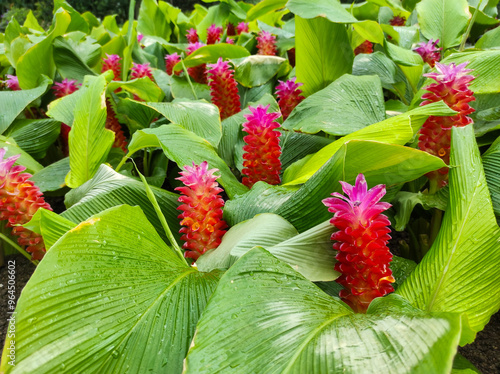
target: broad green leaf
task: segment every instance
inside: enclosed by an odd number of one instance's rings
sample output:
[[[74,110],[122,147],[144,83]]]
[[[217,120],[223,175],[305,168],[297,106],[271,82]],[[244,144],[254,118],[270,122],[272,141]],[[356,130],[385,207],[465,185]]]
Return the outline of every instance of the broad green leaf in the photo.
[[[352,72],[352,65],[354,58],[354,54],[350,47],[349,41],[345,25],[331,22],[324,18],[305,19],[299,16],[295,17],[296,27],[296,69],[297,81],[304,83],[302,89],[306,97],[326,87],[332,82],[344,74]]]
[[[282,131],[282,135],[280,139],[280,144],[282,151],[280,158],[282,166],[282,170],[286,170],[291,164],[309,155],[318,151],[322,148],[331,143],[333,139],[318,135],[313,135],[291,131]]]
[[[416,108],[403,114],[389,118],[385,120],[366,127],[341,138],[320,150],[312,157],[297,171],[292,175],[285,174],[284,181],[287,185],[300,184],[306,181],[329,159],[337,152],[344,143],[350,140],[371,140],[393,144],[403,145],[412,139],[420,127],[425,121],[429,115],[453,115],[454,113],[450,108],[441,102],[439,102]]]
[[[283,8],[287,4],[287,0],[263,0],[248,11],[246,17],[246,21],[250,22],[255,20],[268,13],[276,11]]]
[[[126,123],[128,127],[131,134],[138,130],[149,127],[154,119],[158,117],[157,111],[145,105],[141,102],[127,98],[118,100],[116,104],[116,110],[118,117]]]
[[[218,168],[221,176],[218,181],[224,188],[230,198],[236,195],[247,192],[247,188],[239,182],[232,173],[230,169],[218,155],[216,151],[208,141],[191,132],[178,125],[171,124],[161,126],[156,128],[140,130],[134,133],[128,147],[129,151],[129,156],[141,149],[149,147],[161,147],[167,157],[177,163],[180,168],[186,165],[191,165],[193,162],[198,165],[204,161],[208,162],[209,168]]]
[[[498,138],[490,147],[487,152],[483,156],[483,162],[484,170],[492,201],[494,213],[498,216],[500,216],[500,176],[499,172],[500,168],[500,138]]]
[[[24,224],[23,227],[26,228],[43,236],[45,247],[48,250],[68,231],[74,228],[77,224],[49,210],[43,208],[39,208],[28,223]]]
[[[26,172],[33,174],[43,169],[43,166],[33,159],[33,157],[20,148],[17,144],[14,139],[0,135],[0,148],[6,148],[6,152],[3,158],[12,157],[10,156],[20,155],[19,159],[17,160],[16,165],[21,165],[26,167]]]
[[[56,162],[51,164],[35,173],[31,179],[35,184],[42,192],[51,191],[55,191],[60,189],[66,186],[65,181],[66,176],[70,170],[69,157],[66,157]]]
[[[76,226],[57,241],[48,252],[25,288],[16,308],[16,367],[9,366],[4,353],[1,367],[6,373],[21,372],[54,373],[62,370],[73,373],[82,372],[122,373],[129,371],[137,373],[156,372],[180,373],[199,317],[218,280],[218,273],[200,273],[195,268],[187,267],[161,239],[138,207],[120,206],[105,211]]]
[[[318,17],[323,17],[331,22],[343,24],[346,23],[352,23],[359,22],[346,10],[345,10],[338,0],[289,0],[286,5],[289,10],[297,16],[304,19],[312,19]]]
[[[30,10],[23,25],[23,27],[27,27],[33,30],[38,31],[43,33],[45,31],[39,24],[36,18],[33,14],[33,12],[34,11]]]
[[[354,23],[353,26],[354,29],[360,37],[364,40],[368,40],[373,43],[382,44],[384,43],[384,35],[383,31],[378,23],[374,21],[367,20],[358,23]]]
[[[68,125],[68,126],[72,126],[74,119],[74,115],[75,109],[77,105],[82,99],[82,97],[86,91],[91,81],[92,76],[87,78],[84,82],[81,88],[73,93],[56,100],[52,101],[48,106],[47,115],[52,118]]]
[[[190,84],[184,79],[176,76],[171,76],[171,92],[173,97],[177,99],[185,99],[196,100],[203,99],[209,102],[211,101],[210,89],[206,84],[202,84],[194,82],[191,83],[194,89],[194,94],[192,88]]]
[[[224,43],[207,45],[200,48],[190,54],[181,62],[177,63],[174,67],[174,71],[180,71],[183,69],[182,64],[186,67],[192,67],[207,63],[210,64],[216,63],[219,58],[228,59],[233,59],[246,57],[250,55],[247,49],[243,47]]]
[[[472,126],[461,128],[452,128],[452,134],[450,164],[452,165],[449,176],[450,198],[440,231],[430,250],[412,274],[398,290],[399,294],[406,298],[415,306],[425,311],[444,311],[464,314],[473,332],[477,332],[483,329],[493,313],[497,312],[500,306],[500,274],[498,270],[500,263],[500,230],[497,226]],[[462,334],[461,344],[470,343],[475,337]]]
[[[313,134],[322,131],[328,134],[337,135],[346,135],[370,125],[381,121],[385,119],[384,99],[379,77],[370,76],[359,76],[344,75],[325,88],[313,94],[300,103],[283,124],[283,128]]]
[[[498,27],[485,33],[477,42],[475,46],[476,48],[481,49],[497,48],[500,47],[500,27],[499,29]]]
[[[452,313],[429,314],[412,307],[407,301],[396,295],[376,299],[370,307],[367,314],[355,314],[343,302],[326,294],[287,265],[281,262],[263,249],[258,247],[250,251],[223,275],[198,324],[194,340],[185,363],[185,373],[243,372],[290,373],[448,373],[451,369],[460,333],[460,318]]]
[[[366,0],[370,3],[376,4],[377,5],[381,7],[385,7],[391,9],[393,14],[400,14],[408,18],[410,14],[406,9],[401,6],[401,1],[399,0]]]
[[[75,79],[79,82],[83,82],[85,75],[96,75],[92,69],[85,63],[76,51],[74,51],[70,44],[66,40],[61,37],[56,37],[53,42],[53,57],[57,69],[62,78]]]
[[[105,75],[101,75],[93,80],[85,91],[81,96],[75,107],[74,116],[75,119],[69,134],[70,164],[70,171],[65,180],[67,185],[72,188],[76,188],[93,177],[101,163],[105,161],[114,141],[114,132],[105,128],[106,114],[106,107],[105,96],[107,83]]]
[[[158,36],[163,38],[169,41],[172,31],[170,23],[171,20],[166,10],[159,6],[156,0],[142,0],[140,8],[137,23],[137,28],[138,32],[145,35]]]
[[[147,77],[142,77],[144,78],[140,78],[125,82],[119,81],[111,81],[107,88],[108,92],[114,92],[116,89],[121,88],[126,91],[132,93],[130,94],[136,95],[140,98],[147,101],[153,101],[157,102],[162,100],[164,96],[161,89]]]
[[[32,89],[15,91],[0,91],[0,101],[2,104],[2,109],[0,112],[0,133],[3,133],[12,123],[15,119],[27,106],[45,93],[52,81],[45,77],[38,87]]]
[[[35,158],[38,159],[45,157],[47,150],[58,138],[60,132],[61,122],[50,119],[37,119],[35,120],[23,119],[21,120],[16,120],[6,133],[6,135],[13,138],[16,142],[18,146]]]
[[[423,64],[423,61],[420,55],[414,52],[409,49],[406,49],[386,41],[385,40],[384,46],[388,56],[396,63],[405,66],[419,66]]]
[[[64,9],[71,17],[71,21],[67,28],[67,32],[76,31],[81,31],[87,34],[89,30],[89,26],[86,20],[81,16],[79,12],[74,9],[67,1],[63,0],[54,0],[54,12],[60,8]]]
[[[242,85],[249,88],[262,85],[266,83],[276,75],[284,65],[286,63],[286,59],[276,56],[253,55],[242,59],[233,60],[235,67],[235,79]]]
[[[440,40],[439,45],[445,49],[453,47],[459,44],[462,36],[467,26],[470,16],[467,0],[423,0],[416,5],[416,9],[418,17],[418,22],[420,26],[422,34],[428,39]]]

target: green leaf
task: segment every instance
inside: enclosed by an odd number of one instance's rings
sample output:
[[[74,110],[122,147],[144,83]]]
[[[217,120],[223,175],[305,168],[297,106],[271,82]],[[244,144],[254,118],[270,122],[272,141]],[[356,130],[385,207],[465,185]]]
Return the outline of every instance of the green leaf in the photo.
[[[0,91],[0,101],[2,104],[2,109],[0,112],[0,133],[3,133],[12,123],[15,119],[27,106],[45,93],[52,82],[46,76],[38,87],[32,89],[15,91]]]
[[[363,40],[368,40],[373,43],[382,44],[384,43],[384,35],[383,31],[381,27],[378,23],[374,21],[367,20],[358,23],[354,23],[353,26],[354,29],[359,35]]]
[[[235,67],[235,79],[242,85],[249,88],[263,85],[273,78],[280,70],[286,62],[286,59],[276,56],[253,55],[245,58],[233,60]]]
[[[215,150],[208,141],[189,131],[178,125],[171,124],[161,126],[157,128],[140,130],[134,133],[128,147],[129,151],[129,156],[141,149],[149,147],[161,147],[167,157],[177,163],[180,168],[186,165],[191,165],[193,162],[198,165],[203,161],[207,161],[210,168],[215,168],[219,169],[221,177],[218,181],[224,188],[230,198],[236,195],[245,193],[248,189],[239,182],[232,173],[230,169],[218,155]]]
[[[174,71],[178,71],[182,70],[182,63],[184,63],[185,67],[192,67],[207,63],[210,64],[216,63],[219,58],[228,59],[235,59],[250,56],[250,54],[246,48],[237,45],[233,45],[224,43],[207,45],[200,48],[190,54],[181,62],[177,63],[174,67]]]
[[[475,48],[482,49],[487,49],[500,47],[500,27],[499,29],[498,27],[485,33],[477,42],[475,46]]]
[[[385,120],[366,127],[339,139],[325,147],[314,155],[299,169],[292,174],[285,173],[284,182],[288,185],[300,184],[305,182],[329,160],[341,147],[345,143],[350,140],[371,140],[393,144],[397,144],[401,145],[407,143],[414,135],[425,121],[429,115],[453,115],[454,113],[450,108],[441,102],[437,102],[423,107],[418,107],[410,111],[400,115],[389,118]]]
[[[337,135],[345,135],[361,129],[367,126],[385,119],[384,101],[380,78],[372,76],[360,76],[344,75],[325,88],[313,94],[300,103],[283,124],[283,128],[313,134],[322,131],[328,134]]]
[[[500,217],[500,175],[498,171],[500,170],[500,138],[496,138],[498,139],[492,144],[488,150],[483,156],[483,162],[484,170],[492,201],[493,209],[496,215]]]
[[[140,98],[147,101],[153,101],[157,102],[162,100],[164,95],[161,89],[147,77],[136,79],[129,81],[125,82],[119,81],[111,81],[107,87],[108,92],[114,92],[116,89],[121,88],[126,91],[132,93],[130,94],[136,95]]]
[[[35,173],[31,179],[40,190],[42,192],[51,191],[55,191],[60,189],[66,186],[65,181],[66,176],[70,170],[69,157],[66,157],[42,169]]]
[[[105,97],[107,81],[104,74],[93,79],[85,91],[79,98],[74,110],[74,121],[69,136],[70,162],[70,171],[65,180],[67,185],[72,188],[76,188],[93,177],[101,163],[105,161],[114,141],[114,134],[111,130],[105,129],[106,113],[106,106]]]
[[[191,86],[185,79],[175,76],[171,76],[171,93],[174,98],[183,99],[187,99],[194,100],[203,99],[209,102],[211,101],[210,89],[206,84],[202,84],[194,82],[192,83],[196,96],[193,93]]]
[[[246,21],[249,22],[253,21],[268,13],[276,11],[283,8],[287,4],[287,0],[263,0],[248,11],[246,17]]]
[[[194,340],[185,363],[185,373],[205,373],[238,371],[245,372],[280,373],[431,373],[448,373],[451,368],[460,332],[460,321],[458,316],[448,313],[432,315],[418,310],[396,295],[375,299],[367,314],[355,314],[341,301],[326,294],[288,266],[282,263],[262,248],[255,248],[243,257],[223,275],[198,324]]]
[[[405,66],[419,66],[423,64],[423,61],[420,55],[408,49],[403,48],[389,42],[385,41],[384,46],[388,56],[396,63]]]
[[[318,17],[323,17],[331,22],[343,24],[346,23],[352,23],[359,22],[336,0],[332,1],[328,0],[289,0],[286,6],[293,13],[297,16],[304,19],[310,19]]]
[[[416,269],[397,292],[407,299],[418,308],[428,311],[441,311],[464,313],[473,332],[481,331],[491,317],[500,308],[500,274],[498,270],[500,263],[500,230],[497,226],[472,126],[452,129],[451,155],[450,162],[452,166],[449,177],[450,199],[439,233],[430,250]],[[474,337],[462,335],[461,344],[470,343]]]
[[[21,165],[26,167],[26,172],[33,174],[43,169],[43,166],[36,161],[27,153],[19,147],[16,143],[14,139],[3,136],[0,135],[0,148],[6,148],[6,152],[4,158],[10,157],[16,155],[21,155],[15,164],[16,165]]]
[[[83,82],[85,75],[96,75],[92,69],[84,62],[80,56],[71,46],[66,40],[61,37],[56,37],[53,42],[53,53],[54,61],[58,71],[62,78],[75,79],[79,82]]]
[[[142,0],[140,8],[137,23],[137,31],[145,35],[157,36],[169,41],[172,31],[170,24],[171,19],[169,17],[167,9],[163,9],[155,0]]]
[[[138,207],[122,206],[107,210],[80,224],[63,236],[48,252],[25,288],[16,308],[16,372],[54,373],[63,370],[70,372],[88,372],[123,373],[128,370],[135,373],[156,372],[180,372],[199,317],[218,280],[218,273],[202,273],[185,265],[161,239]],[[4,358],[1,368],[7,372],[13,371]]]
[[[61,122],[50,119],[38,119],[34,120],[22,119],[14,122],[12,126],[7,131],[6,135],[13,138],[16,142],[18,146],[35,158],[38,159],[45,157],[47,150],[58,138],[60,132]]]
[[[59,121],[71,126],[74,121],[74,112],[77,105],[81,100],[89,84],[90,80],[88,78],[81,88],[73,93],[62,98],[52,101],[48,106],[47,115],[52,118]]]
[[[332,82],[344,74],[352,72],[352,65],[354,58],[354,54],[350,47],[349,41],[345,25],[331,22],[324,18],[307,19],[300,17],[295,17],[296,29],[296,69],[297,81],[304,83],[302,89],[306,97],[326,87]]]
[[[467,26],[470,16],[467,0],[422,0],[416,7],[418,19],[422,34],[428,39],[440,40],[439,44],[444,50],[456,46],[461,42],[461,38]]]
[[[48,250],[68,231],[74,228],[77,224],[51,211],[40,207],[34,214],[29,222],[22,226],[43,236],[45,247]]]

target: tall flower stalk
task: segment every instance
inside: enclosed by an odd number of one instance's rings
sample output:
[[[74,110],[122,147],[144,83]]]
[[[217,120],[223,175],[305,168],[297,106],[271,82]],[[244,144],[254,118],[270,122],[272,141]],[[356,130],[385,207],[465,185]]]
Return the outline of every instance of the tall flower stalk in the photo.
[[[434,41],[431,39],[427,42],[418,43],[418,47],[413,50],[418,53],[422,58],[424,62],[429,64],[431,67],[435,67],[436,62],[439,62],[441,58],[441,53],[439,52],[443,49],[437,47],[439,40]]]
[[[103,73],[109,70],[113,71],[114,75],[114,79],[113,80],[119,81],[121,78],[121,57],[117,55],[111,54],[113,55],[106,54],[107,58],[103,58],[103,63],[101,71]]]
[[[447,164],[449,164],[450,152],[451,130],[452,126],[462,127],[472,123],[473,121],[468,115],[475,111],[468,103],[475,100],[473,93],[469,88],[470,83],[475,77],[467,73],[473,71],[465,68],[468,62],[455,66],[454,62],[448,65],[436,63],[436,72],[429,73],[423,75],[437,81],[424,88],[429,92],[425,93],[422,97],[425,101],[420,104],[425,105],[443,100],[442,101],[452,109],[458,112],[455,116],[429,116],[419,131],[419,140],[418,145],[420,149],[440,158]],[[447,184],[448,176],[448,168],[446,167],[436,171],[430,172],[427,175],[431,182],[431,189],[435,190]]]
[[[220,116],[222,120],[231,116],[241,111],[240,97],[238,93],[237,83],[233,76],[234,72],[230,67],[229,63],[222,60],[222,58],[219,58],[216,64],[208,65],[207,73],[212,101],[220,110]]]
[[[391,204],[379,201],[386,194],[385,185],[378,185],[369,190],[363,174],[358,174],[354,187],[346,182],[340,182],[346,197],[338,193],[333,193],[331,198],[324,199],[323,202],[334,216],[329,222],[339,230],[332,234],[331,239],[335,241],[333,248],[337,250],[335,270],[342,274],[335,281],[344,287],[340,294],[341,299],[349,305],[356,312],[365,313],[371,301],[377,297],[383,296],[394,291],[391,283],[395,282],[389,265],[392,259],[387,243],[390,238],[390,222],[386,216],[381,213],[389,208]]]
[[[145,77],[149,77],[154,83],[154,79],[150,65],[150,63],[146,63],[142,64],[133,63],[133,67],[131,69],[130,78],[132,79],[136,79]]]
[[[369,54],[373,53],[373,43],[367,40],[365,40],[365,41],[355,48],[354,53],[355,55],[362,54]]]
[[[206,64],[201,64],[194,67],[187,68],[188,74],[195,82],[203,84],[207,84],[207,79]],[[204,46],[204,44],[199,42],[190,43],[186,49],[186,54],[189,55],[198,49]]]
[[[172,75],[174,74],[173,69],[176,64],[181,60],[181,56],[177,53],[173,53],[165,56],[166,71],[168,75]],[[178,71],[180,72],[175,72],[176,75],[178,75],[182,72]]]
[[[241,180],[244,185],[250,188],[259,181],[264,181],[272,185],[276,185],[280,183],[281,161],[280,162],[281,149],[279,144],[281,133],[275,130],[281,125],[275,120],[280,117],[280,113],[274,112],[268,112],[270,106],[260,105],[256,107],[249,107],[251,114],[245,115],[247,121],[243,125],[243,130],[249,134],[243,138],[246,144],[243,148],[245,152],[243,156],[244,160],[242,174],[246,176]]]
[[[207,30],[207,45],[214,44],[220,41],[223,31],[222,27],[218,27],[214,24],[212,24]]]
[[[199,37],[195,28],[190,28],[187,32],[186,37],[189,43],[194,43],[199,42]]]
[[[22,246],[26,246],[26,251],[31,253],[32,260],[41,260],[46,252],[43,239],[40,235],[20,226],[30,221],[32,217],[40,207],[41,208],[52,210],[49,204],[45,202],[42,194],[32,181],[28,180],[32,175],[28,173],[22,173],[27,169],[22,165],[13,166],[20,156],[20,154],[3,159],[7,150],[3,147],[0,151],[0,220],[8,220],[6,227],[12,227],[12,233],[18,237],[17,242]]]
[[[280,81],[276,89],[276,95],[278,99],[278,103],[284,120],[286,120],[294,108],[301,102],[305,99],[299,87],[302,86],[302,83],[297,83],[295,77],[285,82]]]
[[[123,131],[122,127],[118,121],[116,114],[112,106],[109,98],[106,98],[106,107],[107,113],[105,125],[105,128],[113,131],[115,135],[115,139],[112,147],[117,148],[121,148],[126,154],[127,150],[127,141]]]
[[[205,160],[200,165],[184,166],[184,171],[180,172],[181,177],[177,178],[185,185],[175,189],[181,193],[181,195],[178,200],[182,204],[177,208],[183,212],[179,215],[182,227],[180,231],[183,234],[181,238],[184,242],[183,247],[186,251],[184,255],[188,258],[197,259],[208,250],[217,248],[221,242],[222,238],[226,231],[227,226],[226,222],[222,219],[224,202],[220,195],[223,190],[216,181],[217,177],[213,174],[219,169],[208,169],[208,164]]]
[[[270,33],[262,30],[256,38],[257,42],[258,55],[268,55],[273,56],[277,55],[276,37]]]

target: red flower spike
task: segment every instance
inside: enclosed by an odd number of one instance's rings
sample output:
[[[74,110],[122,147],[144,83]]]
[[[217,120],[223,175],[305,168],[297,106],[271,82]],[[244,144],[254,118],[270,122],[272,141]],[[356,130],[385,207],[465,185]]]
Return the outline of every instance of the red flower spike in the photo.
[[[416,52],[422,57],[423,61],[427,63],[432,67],[434,67],[436,62],[440,61],[441,57],[440,50],[441,52],[442,48],[436,48],[439,42],[439,38],[435,42],[431,39],[426,43],[423,42],[418,44],[419,46],[413,50]]]
[[[295,67],[296,61],[296,52],[295,47],[287,51],[287,54],[289,62],[292,67]]]
[[[169,75],[173,75],[173,67],[181,60],[181,56],[176,53],[172,53],[174,54],[167,55],[165,56],[166,70],[167,74]],[[181,71],[177,71],[179,72],[175,72],[175,75],[180,75]]]
[[[32,254],[32,260],[41,260],[46,252],[42,237],[36,233],[17,225],[22,225],[30,221],[32,217],[40,207],[41,208],[52,210],[49,204],[45,202],[43,196],[38,187],[35,186],[33,182],[28,180],[32,175],[28,173],[22,173],[26,168],[20,165],[14,166],[14,164],[21,155],[12,156],[4,159],[6,148],[0,149],[0,220],[8,220],[6,227],[12,227],[12,233],[17,236],[19,245],[26,246],[26,251]]]
[[[366,40],[361,44],[354,50],[354,54],[357,55],[362,53],[369,54],[373,53],[373,43],[367,40]]]
[[[115,140],[112,147],[117,148],[121,148],[127,154],[127,141],[121,126],[117,119],[115,111],[114,111],[110,101],[107,97],[106,102],[107,115],[105,124],[105,128],[110,130],[115,133]]]
[[[184,171],[180,172],[181,176],[177,179],[183,182],[184,186],[175,188],[182,194],[178,200],[181,204],[177,209],[183,212],[178,216],[183,226],[179,232],[183,234],[181,238],[185,242],[182,248],[186,249],[185,257],[196,259],[207,250],[217,248],[221,242],[222,238],[226,231],[227,225],[223,219],[222,221],[224,201],[219,195],[223,190],[215,180],[219,177],[212,175],[219,170],[215,169],[208,170],[208,164],[205,160],[200,165],[184,166]]]
[[[214,44],[220,41],[222,34],[223,31],[222,27],[218,27],[214,24],[212,24],[207,30],[207,45]]]
[[[246,153],[243,154],[243,167],[242,174],[246,176],[241,180],[244,185],[250,188],[259,181],[264,181],[272,185],[276,185],[280,183],[281,161],[280,162],[281,149],[279,144],[281,133],[275,130],[281,125],[275,120],[280,117],[280,112],[268,113],[269,105],[266,106],[260,105],[255,108],[249,107],[251,114],[245,116],[247,122],[243,123],[243,130],[249,134],[243,138],[246,144],[243,149]]]
[[[202,64],[195,67],[191,67],[187,69],[189,75],[195,82],[203,84],[207,84],[207,79],[206,64]],[[205,45],[199,42],[195,42],[188,45],[186,49],[186,54],[189,55],[198,49]]]
[[[236,33],[235,26],[230,22],[228,22],[226,30],[226,35],[228,36],[232,36],[236,35]]]
[[[243,32],[248,33],[249,31],[249,24],[244,22],[240,22],[236,27],[237,36],[238,35],[239,35],[243,33]]]
[[[10,90],[15,91],[21,90],[20,86],[19,85],[18,77],[16,76],[10,75],[6,75],[7,79],[8,78],[5,82],[6,85]]]
[[[383,296],[394,291],[392,284],[395,280],[389,267],[392,257],[387,244],[390,237],[390,222],[386,216],[381,213],[389,208],[391,204],[384,202],[379,202],[386,192],[384,185],[378,185],[369,190],[363,174],[358,174],[354,186],[344,182],[340,182],[347,197],[337,193],[332,194],[333,198],[324,199],[323,203],[328,207],[328,211],[336,214],[329,222],[339,230],[331,235],[331,239],[336,241],[332,247],[337,250],[335,270],[341,273],[336,282],[342,285],[345,289],[340,292],[340,297],[356,312],[365,313],[371,301],[377,297]]]
[[[262,30],[256,38],[257,42],[258,55],[268,55],[273,56],[277,55],[276,37],[268,32]]]
[[[276,95],[278,98],[278,103],[284,120],[286,120],[289,115],[292,111],[299,103],[305,99],[299,87],[302,86],[302,83],[296,83],[296,78],[293,78],[285,82],[279,81],[280,82],[276,88]]]
[[[391,26],[405,26],[406,22],[406,17],[397,15],[398,16],[395,16],[389,21]]]
[[[210,91],[212,99],[212,103],[219,108],[221,120],[223,120],[241,111],[240,97],[238,93],[237,83],[233,76],[233,71],[230,67],[228,62],[224,62],[220,57],[216,64],[212,64],[208,65],[207,74],[208,75]]]
[[[114,74],[114,79],[112,80],[119,81],[121,78],[121,57],[117,55],[110,55],[106,54],[107,58],[103,58],[103,65],[101,70],[101,74],[109,70],[112,70]]]
[[[60,98],[68,95],[71,94],[79,89],[79,85],[77,85],[77,81],[75,80],[68,80],[66,77],[61,83],[57,82],[56,82],[52,88],[54,91],[54,95],[58,98]]]
[[[153,82],[154,80],[150,66],[150,63],[141,64],[133,63],[133,66],[131,70],[130,78],[132,79],[136,79],[144,77],[149,77]]]
[[[199,37],[195,28],[190,28],[187,32],[186,37],[189,43],[194,43],[199,42]]]
[[[438,83],[433,83],[424,88],[429,92],[421,96],[425,101],[420,104],[425,105],[443,100],[450,108],[458,112],[456,115],[445,117],[429,116],[419,131],[419,141],[418,145],[420,149],[441,158],[447,164],[449,164],[450,151],[451,129],[453,126],[462,127],[472,123],[473,121],[468,115],[475,111],[468,103],[475,100],[473,93],[469,88],[469,84],[475,78],[471,75],[468,75],[472,70],[464,68],[468,62],[455,66],[454,63],[447,65],[436,63],[436,72],[423,75],[433,79]],[[431,181],[437,181],[438,187],[442,187],[447,184],[448,176],[448,168],[444,168],[426,174]]]

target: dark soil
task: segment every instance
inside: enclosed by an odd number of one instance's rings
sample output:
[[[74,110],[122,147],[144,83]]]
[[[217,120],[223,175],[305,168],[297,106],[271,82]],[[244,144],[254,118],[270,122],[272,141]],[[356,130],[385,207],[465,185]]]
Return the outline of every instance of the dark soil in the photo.
[[[500,313],[493,315],[489,323],[483,331],[479,332],[474,343],[461,348],[459,348],[459,352],[476,366],[480,370],[482,374],[500,374]],[[8,298],[7,285],[8,279],[7,264],[11,261],[15,261],[16,288],[15,292],[16,298],[16,302],[23,288],[29,279],[35,269],[34,265],[21,255],[12,255],[5,258],[5,265],[0,268],[0,298],[1,302],[0,309],[0,339],[2,350],[4,343],[5,337],[8,325],[7,302]]]

